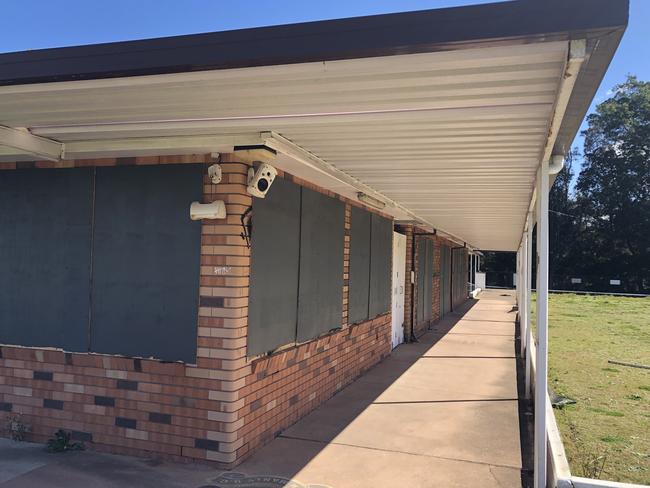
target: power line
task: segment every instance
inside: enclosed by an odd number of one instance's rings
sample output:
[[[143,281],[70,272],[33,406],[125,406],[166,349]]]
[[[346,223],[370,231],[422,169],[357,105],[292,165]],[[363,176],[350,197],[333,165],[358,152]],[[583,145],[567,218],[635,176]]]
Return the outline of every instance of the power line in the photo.
[[[572,215],[557,211],[549,209],[548,211],[552,213],[554,213],[559,215],[568,216],[566,217],[576,218],[576,216]]]

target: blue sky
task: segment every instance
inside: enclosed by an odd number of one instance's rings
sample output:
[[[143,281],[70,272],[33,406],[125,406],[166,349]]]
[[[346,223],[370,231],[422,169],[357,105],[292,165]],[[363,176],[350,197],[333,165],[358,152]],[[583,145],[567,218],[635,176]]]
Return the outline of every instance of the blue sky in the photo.
[[[325,2],[298,0],[108,0],[101,1],[79,0],[2,0],[2,16],[0,20],[0,52],[4,52],[185,34],[336,18],[482,3],[488,1],[474,0],[329,0]],[[623,41],[595,98],[594,104],[605,100],[613,86],[624,81],[628,73],[635,74],[642,80],[650,80],[650,55],[646,52],[650,46],[650,36],[646,29],[650,22],[650,0],[631,0],[630,22]],[[581,149],[582,142],[579,137],[575,144]]]

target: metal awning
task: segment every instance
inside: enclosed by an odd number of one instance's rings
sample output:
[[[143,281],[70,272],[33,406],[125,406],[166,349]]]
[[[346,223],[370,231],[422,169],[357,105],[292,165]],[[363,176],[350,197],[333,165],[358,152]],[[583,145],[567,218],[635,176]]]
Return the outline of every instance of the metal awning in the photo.
[[[386,211],[401,219],[415,220],[448,233],[478,249],[517,250],[541,159],[566,152],[621,36],[627,11],[627,1],[588,2],[575,0],[567,2],[517,2],[191,36],[0,55],[0,123],[8,129],[0,133],[0,161],[57,159],[57,151],[69,159],[230,151],[239,146],[268,145],[270,134],[296,150],[282,152],[276,163],[284,169],[352,197],[363,187],[389,202]],[[583,46],[579,71],[567,72],[576,40]],[[286,49],[262,58],[252,49],[265,43]],[[233,49],[239,55],[210,52],[209,46]],[[181,67],[177,50],[191,56],[193,62]],[[559,13],[574,14],[574,19],[551,18]],[[319,164],[306,165],[296,151]]]

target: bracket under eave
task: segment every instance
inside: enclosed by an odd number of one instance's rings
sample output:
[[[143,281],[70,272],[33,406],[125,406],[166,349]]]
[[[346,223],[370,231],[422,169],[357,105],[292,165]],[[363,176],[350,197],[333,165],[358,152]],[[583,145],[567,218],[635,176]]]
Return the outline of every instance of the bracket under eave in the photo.
[[[46,138],[34,135],[26,129],[22,129],[4,126],[0,126],[0,146],[6,146],[16,150],[20,153],[33,155],[38,159],[54,161],[59,161],[63,159],[65,147],[63,143]]]

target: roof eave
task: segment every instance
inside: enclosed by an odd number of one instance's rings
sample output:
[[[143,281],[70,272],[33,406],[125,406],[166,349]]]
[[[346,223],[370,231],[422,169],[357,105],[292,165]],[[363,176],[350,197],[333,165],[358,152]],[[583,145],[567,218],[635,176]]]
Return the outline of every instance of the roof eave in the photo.
[[[629,0],[517,0],[507,2],[343,19],[153,39],[0,54],[0,85],[8,85],[122,77],[337,60],[462,49],[481,46],[598,37],[607,32],[624,28],[627,22]]]
[[[562,121],[553,149],[553,154],[567,154],[570,150],[574,139],[608,68],[625,31],[625,26],[611,30],[596,37],[588,38],[587,43],[588,56],[581,69]]]

